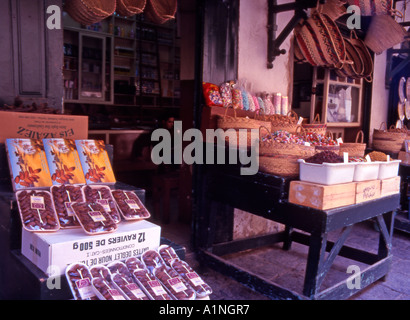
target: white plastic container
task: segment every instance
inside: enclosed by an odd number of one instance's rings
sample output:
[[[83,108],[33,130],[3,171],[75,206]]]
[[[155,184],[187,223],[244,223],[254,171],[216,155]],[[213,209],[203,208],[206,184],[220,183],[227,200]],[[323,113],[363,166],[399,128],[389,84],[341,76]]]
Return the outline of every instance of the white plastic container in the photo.
[[[355,164],[355,168],[353,180],[355,182],[374,180],[378,179],[379,169],[380,164],[379,160],[374,162],[357,162],[353,164]]]
[[[355,163],[326,163],[320,164],[308,163],[302,159],[297,160],[300,164],[300,170],[299,179],[303,181],[327,185],[331,185],[344,183],[353,182],[353,178],[355,169]]]
[[[378,175],[378,179],[381,180],[390,178],[394,177],[398,175],[399,167],[401,160],[393,160],[385,162],[380,162],[380,165]]]

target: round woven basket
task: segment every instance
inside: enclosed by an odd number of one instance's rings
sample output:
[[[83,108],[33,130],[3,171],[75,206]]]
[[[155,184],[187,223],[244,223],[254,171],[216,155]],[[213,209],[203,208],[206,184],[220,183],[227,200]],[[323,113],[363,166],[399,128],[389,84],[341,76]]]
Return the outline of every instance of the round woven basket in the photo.
[[[285,115],[276,114],[270,115],[261,115],[259,116],[261,120],[265,121],[269,121],[271,123],[270,128],[272,132],[281,130],[286,131],[290,133],[296,133],[300,125],[298,125],[298,115],[292,110],[290,110],[285,117]]]
[[[373,60],[371,55],[367,47],[362,40],[358,38],[357,34],[352,30],[350,40],[349,40],[351,43],[355,48],[359,54],[362,60],[363,64],[363,71],[361,76],[364,80],[368,82],[372,82],[373,68]]]
[[[398,132],[390,131],[386,129],[382,129],[384,122],[383,122],[378,129],[373,129],[373,149],[384,152],[389,153],[395,153],[393,154],[399,153],[403,146],[408,133],[399,131]]]
[[[238,140],[238,146],[244,145],[240,143],[240,135],[238,134],[239,130],[243,129],[258,129],[261,133],[260,127],[266,128],[266,132],[263,128],[262,131],[266,134],[270,133],[270,122],[254,119],[247,117],[236,117],[236,110],[232,109],[234,112],[234,116],[227,116],[227,112],[229,108],[225,108],[225,112],[223,116],[218,116],[217,123],[217,128],[225,130],[234,129],[235,133],[231,130],[230,132],[226,132],[223,134],[227,137],[224,139],[235,139],[236,136]],[[247,132],[247,146],[249,147],[253,145],[256,141],[252,138],[251,131],[249,130]]]
[[[162,24],[172,19],[175,19],[175,15],[177,10],[177,0],[147,0],[145,11],[145,15],[153,22],[158,24]]]
[[[98,22],[112,15],[116,8],[116,0],[66,0],[64,6],[64,10],[76,21],[84,25],[90,25]]]
[[[352,64],[348,63],[344,64],[342,69],[338,70],[338,69],[335,70],[336,74],[341,77],[347,77],[355,79],[362,78],[364,69],[363,61],[358,51],[355,46],[351,43],[349,39],[345,38],[346,53],[347,59],[353,62]]]
[[[271,139],[266,140],[260,139],[259,146],[259,167],[260,171],[274,175],[285,176],[297,176],[299,173],[299,166],[298,159],[305,159],[314,155],[316,149],[312,146],[307,146],[294,143],[282,143],[274,141]],[[271,134],[267,128],[263,128],[267,131]],[[262,130],[263,126],[259,129]],[[260,135],[262,137],[261,132]]]
[[[364,157],[365,153],[366,145],[367,144],[363,143],[364,138],[364,134],[362,130],[361,130],[357,133],[355,143],[342,143],[340,146],[339,156],[343,156],[343,152],[347,152],[349,156],[354,157]],[[361,137],[361,142],[359,142],[359,137]]]
[[[359,7],[360,9],[360,14],[363,16],[387,15],[389,15],[397,11],[393,9],[393,0],[347,0],[347,1],[350,5],[355,5]]]
[[[327,125],[322,123],[320,123],[320,119],[319,114],[316,114],[316,115],[313,122],[310,124],[303,124],[302,122],[302,128],[304,133],[312,132],[317,134],[326,135]]]
[[[117,5],[116,12],[123,16],[127,17],[134,16],[134,15],[142,13],[146,5],[146,0],[115,0],[117,1]]]

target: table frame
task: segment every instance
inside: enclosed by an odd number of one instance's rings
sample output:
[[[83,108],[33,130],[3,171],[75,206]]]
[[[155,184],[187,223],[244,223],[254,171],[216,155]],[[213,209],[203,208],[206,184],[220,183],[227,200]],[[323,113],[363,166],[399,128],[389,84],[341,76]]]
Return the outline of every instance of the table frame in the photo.
[[[287,192],[290,179],[259,173],[254,176],[240,176],[236,170],[226,166],[207,165],[201,168],[202,181],[198,201],[198,213],[194,221],[194,246],[199,260],[206,265],[273,299],[345,299],[374,282],[386,276],[392,261],[391,247],[395,214],[400,202],[400,195],[397,194],[362,203],[324,211],[289,203],[287,201]],[[283,250],[290,250],[293,241],[309,246],[304,284],[302,295],[258,276],[253,272],[228,261],[223,255],[283,242]],[[232,228],[233,208],[237,208],[286,225],[285,230],[281,232],[239,240],[232,240]],[[320,286],[331,267],[337,255],[343,256],[370,265],[361,272],[361,289],[349,289],[346,284],[348,278],[320,292]],[[346,239],[355,224],[369,220],[375,220],[380,233],[377,254],[344,245]],[[339,238],[334,242],[328,240],[328,233],[335,230],[341,230]],[[325,251],[330,253],[325,260]]]

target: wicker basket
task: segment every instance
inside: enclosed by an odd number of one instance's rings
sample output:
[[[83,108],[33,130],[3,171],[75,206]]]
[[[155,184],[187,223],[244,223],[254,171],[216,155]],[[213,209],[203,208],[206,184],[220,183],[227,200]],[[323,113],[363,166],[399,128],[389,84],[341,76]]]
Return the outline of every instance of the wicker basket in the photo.
[[[65,2],[64,9],[74,20],[84,25],[90,25],[98,22],[112,15],[116,8],[116,0],[66,0]]]
[[[142,13],[146,5],[146,0],[117,0],[117,5],[116,12],[123,16],[127,17],[134,16],[134,15]]]
[[[343,156],[344,152],[348,153],[349,156],[354,157],[364,157],[365,153],[366,145],[367,144],[363,143],[364,138],[364,134],[362,130],[361,130],[357,133],[355,143],[342,143],[340,146],[339,156]],[[359,141],[359,137],[361,137],[361,142],[357,142]]]
[[[172,19],[175,19],[175,15],[177,10],[177,0],[147,0],[146,8],[144,12],[149,19],[153,22],[158,24],[162,24]]]
[[[383,122],[378,129],[374,129],[373,134],[373,148],[378,151],[395,154],[399,153],[403,146],[408,133],[399,131],[397,132],[390,130],[382,129],[384,122]]]
[[[316,114],[316,115],[312,123],[310,124],[303,124],[302,122],[302,128],[304,133],[307,133],[312,132],[317,134],[326,135],[327,125],[325,124],[320,123],[320,119],[319,114]]]
[[[290,110],[286,116],[277,114],[266,116],[262,116],[263,120],[270,121],[271,125],[271,130],[272,132],[281,130],[286,131],[290,133],[296,133],[297,130],[300,125],[298,125],[298,115],[292,110]]]
[[[244,146],[240,142],[240,136],[238,133],[239,129],[258,129],[260,133],[260,127],[266,128],[266,132],[263,128],[264,134],[270,133],[270,122],[254,119],[247,117],[236,117],[236,110],[232,109],[234,112],[234,116],[227,116],[227,111],[231,108],[226,108],[225,112],[223,116],[218,116],[217,123],[217,128],[224,130],[225,140],[237,138],[238,140],[238,146]],[[252,139],[251,131],[247,130],[247,146],[249,147],[256,142],[255,139]],[[236,132],[230,131],[226,131],[233,128]]]
[[[299,166],[298,159],[305,159],[314,155],[316,149],[312,146],[306,146],[293,143],[282,143],[271,140],[264,140],[260,139],[259,150],[259,171],[267,173],[282,176],[297,176],[299,173]],[[266,127],[264,130],[269,131]],[[262,136],[261,131],[259,136]],[[260,131],[263,129],[261,126]]]

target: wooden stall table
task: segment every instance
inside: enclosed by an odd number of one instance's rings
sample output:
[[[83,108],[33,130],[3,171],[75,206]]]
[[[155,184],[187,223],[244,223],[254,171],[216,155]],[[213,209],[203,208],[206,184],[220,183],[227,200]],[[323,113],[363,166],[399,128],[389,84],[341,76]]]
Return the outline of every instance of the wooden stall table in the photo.
[[[259,173],[252,176],[241,176],[237,167],[225,165],[203,165],[198,170],[201,183],[198,196],[198,211],[194,223],[194,244],[198,258],[202,263],[262,293],[272,299],[345,299],[361,290],[370,284],[387,275],[392,260],[391,241],[395,212],[400,202],[400,195],[396,194],[357,204],[329,210],[319,210],[287,202],[290,179]],[[296,292],[260,277],[250,270],[241,267],[225,259],[224,255],[283,242],[283,250],[290,250],[292,242],[300,243],[308,246],[307,261],[302,295]],[[281,232],[239,240],[232,240],[233,207],[284,224],[286,229]],[[370,265],[361,271],[361,289],[348,289],[345,280],[335,284],[329,288],[319,292],[321,283],[338,255]],[[355,224],[372,219],[376,221],[380,233],[377,254],[344,245],[345,240]],[[339,238],[334,242],[328,241],[329,232],[341,230]],[[326,251],[330,252],[325,259]]]

